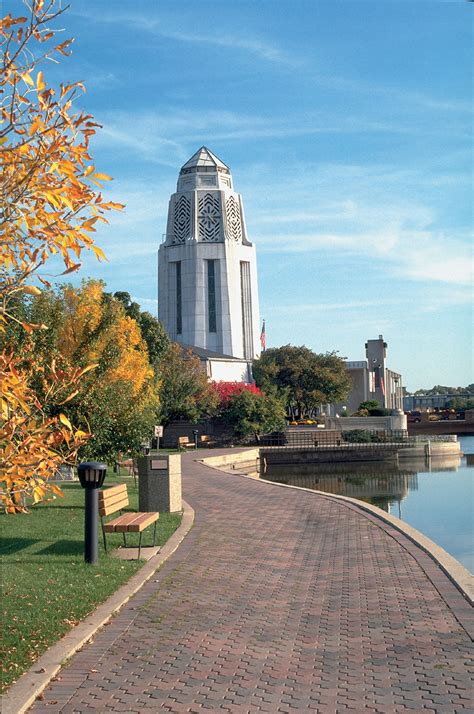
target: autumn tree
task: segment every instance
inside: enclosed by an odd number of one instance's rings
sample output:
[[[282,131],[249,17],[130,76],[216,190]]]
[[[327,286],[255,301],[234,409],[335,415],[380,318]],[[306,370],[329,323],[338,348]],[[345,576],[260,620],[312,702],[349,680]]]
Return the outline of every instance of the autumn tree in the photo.
[[[130,293],[123,291],[118,291],[113,294],[113,297],[122,303],[128,316],[136,320],[140,328],[143,338],[147,345],[148,353],[151,364],[156,367],[166,352],[170,345],[170,340],[161,322],[148,311],[142,311],[139,304],[131,299]]]
[[[301,418],[312,415],[315,409],[322,404],[344,401],[352,385],[343,359],[334,352],[318,354],[304,346],[287,345],[282,347],[267,349],[253,364],[253,373],[257,386],[267,393],[274,391],[284,400],[291,414],[296,414]]]
[[[14,314],[19,294],[39,295],[41,285],[50,287],[42,269],[53,255],[63,260],[65,274],[79,269],[82,250],[90,248],[100,260],[105,256],[94,243],[93,235],[98,221],[106,221],[105,212],[120,205],[104,201],[101,191],[101,182],[110,178],[96,170],[89,152],[89,141],[98,126],[90,115],[74,110],[74,102],[84,87],[79,83],[67,83],[51,88],[41,67],[46,59],[56,60],[61,55],[68,56],[72,39],[57,43],[55,23],[62,12],[53,0],[31,0],[25,16],[17,17],[8,14],[0,20],[1,59],[0,84],[2,99],[0,110],[0,195],[1,199],[0,228],[2,239],[0,246],[0,320],[3,331],[15,320],[28,333],[49,328],[47,324],[23,321]],[[35,501],[41,500],[49,489],[58,490],[47,481],[62,461],[71,461],[88,436],[84,431],[73,427],[63,411],[53,416],[47,414],[41,401],[30,385],[31,374],[35,367],[35,354],[20,361],[5,336],[0,357],[0,376],[3,388],[1,407],[3,424],[0,433],[1,500],[8,512],[24,510],[24,496],[32,496]],[[41,392],[60,406],[69,402],[84,374],[84,368],[72,366],[68,371],[61,369],[53,362],[38,369],[43,381]]]
[[[229,398],[219,417],[232,429],[237,440],[245,440],[252,436],[258,443],[260,435],[284,429],[286,425],[284,403],[274,394],[267,395],[253,390],[243,389],[233,393]]]
[[[159,404],[157,386],[153,369],[149,361],[147,348],[138,323],[127,315],[122,302],[105,293],[102,281],[86,280],[79,289],[70,285],[59,286],[56,290],[44,290],[40,296],[28,298],[28,304],[23,308],[26,319],[50,320],[51,328],[46,332],[35,332],[24,340],[22,352],[33,351],[39,365],[48,364],[52,359],[65,370],[75,365],[85,369],[94,364],[94,369],[84,373],[81,385],[63,408],[42,393],[41,382],[33,371],[31,375],[32,384],[43,399],[46,411],[53,416],[61,408],[71,421],[90,431],[91,439],[81,450],[81,457],[114,459],[119,452],[138,451],[141,440],[151,434]]]
[[[176,343],[172,343],[159,364],[157,375],[159,380],[160,396],[160,417],[163,426],[176,419],[183,419],[194,421],[212,416],[215,412],[219,403],[219,397],[208,381],[207,376],[199,359],[189,350],[185,350]]]

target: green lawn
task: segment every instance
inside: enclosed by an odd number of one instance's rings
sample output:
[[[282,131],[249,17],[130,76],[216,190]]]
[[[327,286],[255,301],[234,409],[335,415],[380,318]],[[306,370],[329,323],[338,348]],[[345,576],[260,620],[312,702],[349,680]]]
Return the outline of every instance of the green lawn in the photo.
[[[105,555],[99,528],[99,564],[92,566],[84,563],[84,491],[77,482],[64,484],[64,498],[32,507],[30,514],[0,515],[1,533],[2,580],[3,668],[2,690],[10,685],[50,646],[110,595],[143,565],[143,561],[124,561]],[[161,513],[157,528],[157,544],[164,544],[180,524],[180,515]],[[125,481],[128,485],[131,510],[137,510],[138,490],[132,478],[122,478],[109,472],[105,486]],[[108,548],[120,546],[123,541],[121,534],[108,534]],[[143,533],[143,546],[152,544],[153,530],[153,526]],[[127,535],[127,545],[138,545],[138,534]]]

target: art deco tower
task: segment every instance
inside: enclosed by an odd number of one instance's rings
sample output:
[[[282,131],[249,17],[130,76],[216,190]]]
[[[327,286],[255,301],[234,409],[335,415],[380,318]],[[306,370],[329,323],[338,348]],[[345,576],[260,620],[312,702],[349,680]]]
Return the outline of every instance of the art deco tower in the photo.
[[[233,190],[232,176],[228,167],[206,148],[202,147],[181,167],[176,192],[170,197],[166,237],[159,249],[159,316],[171,339],[180,343],[240,359],[251,360],[259,355],[259,312],[255,247],[248,241],[241,196]]]

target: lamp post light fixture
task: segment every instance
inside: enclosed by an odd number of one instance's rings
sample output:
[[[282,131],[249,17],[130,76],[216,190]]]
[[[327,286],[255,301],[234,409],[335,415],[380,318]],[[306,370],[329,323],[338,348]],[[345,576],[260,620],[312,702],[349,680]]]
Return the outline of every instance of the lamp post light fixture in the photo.
[[[107,465],[99,462],[85,462],[78,465],[78,474],[81,485],[85,490],[84,554],[85,562],[92,564],[98,563],[98,490],[103,485],[107,471]]]
[[[195,447],[197,450],[198,444],[198,434],[199,434],[198,430],[193,430],[194,442]]]
[[[141,444],[142,453],[145,457],[146,456],[150,454],[150,442],[144,440]]]

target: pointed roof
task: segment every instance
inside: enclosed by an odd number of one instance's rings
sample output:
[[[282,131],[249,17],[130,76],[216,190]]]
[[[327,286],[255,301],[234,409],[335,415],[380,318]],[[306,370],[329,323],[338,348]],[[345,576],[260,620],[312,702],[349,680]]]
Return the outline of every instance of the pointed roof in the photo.
[[[219,169],[223,169],[227,172],[229,172],[229,167],[227,166],[205,146],[202,146],[181,168],[181,170],[202,167],[207,167]]]

